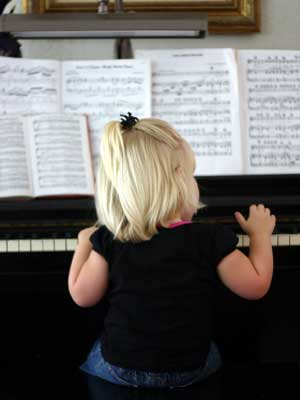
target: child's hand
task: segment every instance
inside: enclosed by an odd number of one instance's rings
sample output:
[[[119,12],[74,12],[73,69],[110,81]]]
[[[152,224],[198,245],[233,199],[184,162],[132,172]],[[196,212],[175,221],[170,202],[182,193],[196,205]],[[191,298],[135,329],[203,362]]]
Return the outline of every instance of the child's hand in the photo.
[[[247,221],[240,212],[235,212],[235,217],[241,228],[246,233],[250,236],[257,235],[271,235],[274,229],[276,221],[276,217],[270,214],[270,209],[265,207],[261,204],[257,205],[251,205],[249,208],[249,215]]]
[[[78,242],[83,243],[89,243],[90,236],[98,229],[96,226],[92,226],[84,229],[79,232],[78,237]]]

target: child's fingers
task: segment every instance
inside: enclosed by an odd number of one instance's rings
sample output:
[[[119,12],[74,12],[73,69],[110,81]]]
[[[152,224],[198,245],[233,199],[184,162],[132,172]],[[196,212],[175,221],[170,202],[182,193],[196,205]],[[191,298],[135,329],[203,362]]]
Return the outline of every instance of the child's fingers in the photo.
[[[239,212],[235,212],[234,215],[237,221],[242,228],[246,223],[246,220],[243,215]]]

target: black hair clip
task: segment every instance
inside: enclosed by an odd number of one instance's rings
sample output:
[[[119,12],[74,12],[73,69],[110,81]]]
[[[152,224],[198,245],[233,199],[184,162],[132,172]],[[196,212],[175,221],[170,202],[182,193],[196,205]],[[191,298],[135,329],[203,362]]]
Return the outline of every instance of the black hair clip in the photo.
[[[121,124],[123,128],[127,129],[132,127],[140,120],[136,117],[132,116],[132,115],[129,111],[126,116],[121,114],[121,119],[120,124]]]

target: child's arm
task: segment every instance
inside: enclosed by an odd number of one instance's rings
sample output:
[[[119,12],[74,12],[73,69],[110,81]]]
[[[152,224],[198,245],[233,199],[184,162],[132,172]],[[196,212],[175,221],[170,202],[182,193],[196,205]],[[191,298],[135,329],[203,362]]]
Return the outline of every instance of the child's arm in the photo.
[[[92,245],[89,239],[91,235],[97,228],[92,227],[79,231],[78,242],[72,261],[68,279],[68,285],[69,291],[75,303],[82,307],[87,307],[95,305],[102,298],[106,291],[108,282],[108,264],[104,258],[99,254],[92,250]]]
[[[273,271],[273,257],[271,240],[271,236],[275,226],[275,216],[270,214],[270,210],[261,205],[251,205],[249,211],[249,216],[247,220],[238,212],[235,213],[235,218],[245,233],[249,234],[250,242],[249,257],[245,256],[241,251],[237,250],[234,251],[222,259],[217,268],[219,277],[224,284],[226,286],[235,293],[244,298],[249,299],[258,299],[264,296],[267,292],[271,283]]]

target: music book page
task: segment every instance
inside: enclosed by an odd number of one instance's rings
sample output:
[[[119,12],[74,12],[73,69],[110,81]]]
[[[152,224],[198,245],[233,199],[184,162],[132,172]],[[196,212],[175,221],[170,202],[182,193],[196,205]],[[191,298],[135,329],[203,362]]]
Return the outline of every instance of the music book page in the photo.
[[[240,98],[242,114],[243,128],[247,138],[246,147],[247,151],[246,172],[250,174],[271,174],[300,173],[300,51],[274,50],[240,50],[238,54],[239,73],[241,85],[241,93]]]
[[[9,114],[58,113],[61,107],[60,102],[61,97],[60,92],[60,62],[52,60],[37,60],[6,57],[0,57],[0,115]]]
[[[24,134],[25,132],[24,120],[20,116],[12,115],[0,117],[0,188],[0,197],[26,197],[32,195],[32,186],[29,168],[29,158],[27,152]]]
[[[142,118],[151,116],[151,77],[150,62],[143,60],[112,60],[102,61],[67,61],[62,63],[62,96],[63,112],[68,113],[83,113],[89,115],[89,125],[91,138],[93,159],[95,164],[99,155],[100,139],[101,133],[105,124],[112,120],[120,121],[120,114],[126,114],[129,112]]]
[[[120,114],[126,114],[130,112],[142,118],[151,116],[151,77],[150,62],[145,60],[124,60],[70,61],[42,60],[0,57],[0,115],[13,114],[29,114],[60,113],[85,114],[89,116],[89,124],[92,152],[95,166],[99,153],[99,145],[101,133],[105,124],[111,120],[120,120]]]
[[[196,155],[197,168],[194,175],[215,175],[242,174],[243,168],[242,141],[240,131],[237,70],[234,52],[229,49],[179,49],[175,50],[136,50],[135,57],[150,59],[152,63],[152,116],[168,121],[190,144]]]
[[[43,196],[94,195],[94,179],[92,170],[91,155],[90,151],[86,117],[82,115],[52,114],[50,115],[40,115],[27,117],[27,125],[28,139],[32,164],[32,170],[34,193],[34,197]]]

